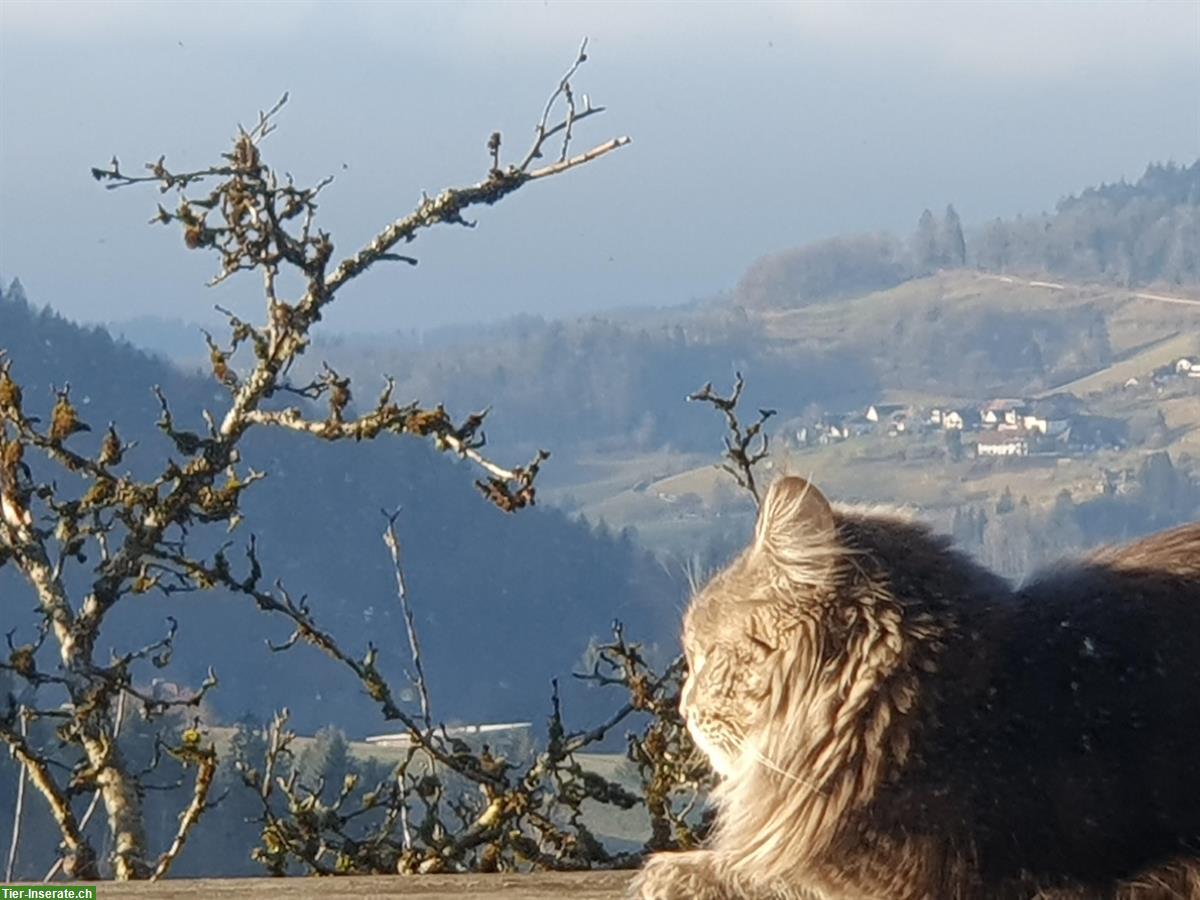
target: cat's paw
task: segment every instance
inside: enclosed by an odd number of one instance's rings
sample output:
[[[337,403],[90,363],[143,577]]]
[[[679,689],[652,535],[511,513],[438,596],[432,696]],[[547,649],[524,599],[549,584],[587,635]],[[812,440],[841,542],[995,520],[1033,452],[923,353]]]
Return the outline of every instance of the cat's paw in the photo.
[[[695,852],[656,854],[649,859],[632,882],[628,894],[629,900],[735,900],[738,895],[726,891],[716,878],[711,861],[711,853],[699,851]]]

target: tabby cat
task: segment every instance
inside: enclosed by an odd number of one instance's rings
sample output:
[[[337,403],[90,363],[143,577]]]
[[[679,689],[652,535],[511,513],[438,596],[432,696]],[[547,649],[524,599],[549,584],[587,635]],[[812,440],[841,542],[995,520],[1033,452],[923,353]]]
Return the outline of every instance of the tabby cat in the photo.
[[[718,819],[708,849],[652,857],[633,883],[632,895],[643,900],[1156,900],[1200,897],[1200,524],[1189,525],[1055,567],[1018,589],[975,564],[922,525],[893,513],[832,506],[805,480],[788,476],[774,483],[763,502],[752,544],[697,594],[685,615],[683,636],[690,672],[680,701],[690,732],[722,779],[714,797]]]

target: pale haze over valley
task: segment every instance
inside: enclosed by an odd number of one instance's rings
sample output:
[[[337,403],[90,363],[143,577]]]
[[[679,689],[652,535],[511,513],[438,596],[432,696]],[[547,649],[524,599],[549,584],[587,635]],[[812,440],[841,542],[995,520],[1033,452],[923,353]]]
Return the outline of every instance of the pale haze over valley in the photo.
[[[1071,4],[900,4],[272,3],[245,4],[30,3],[7,0],[0,7],[0,275],[21,278],[31,299],[79,320],[105,322],[146,314],[209,322],[213,302],[255,310],[260,286],[252,277],[206,293],[212,258],[185,253],[175,229],[140,226],[154,209],[145,192],[105,192],[88,173],[115,153],[128,168],[165,153],[173,166],[204,165],[225,147],[232,130],[288,90],[292,98],[267,149],[272,163],[306,181],[335,174],[321,211],[340,252],[349,252],[387,221],[410,210],[422,192],[475,181],[487,172],[487,135],[499,128],[507,155],[522,153],[543,101],[585,35],[591,57],[575,84],[610,112],[580,125],[576,148],[628,133],[634,144],[582,170],[525,191],[520,201],[479,212],[477,231],[426,233],[411,249],[421,262],[363,278],[329,316],[332,328],[348,331],[405,329],[490,320],[521,312],[561,317],[618,307],[677,304],[729,290],[753,258],[843,231],[910,230],[923,208],[954,203],[967,224],[1051,208],[1063,193],[1140,174],[1149,161],[1190,161],[1200,154],[1200,4],[1193,2]]]

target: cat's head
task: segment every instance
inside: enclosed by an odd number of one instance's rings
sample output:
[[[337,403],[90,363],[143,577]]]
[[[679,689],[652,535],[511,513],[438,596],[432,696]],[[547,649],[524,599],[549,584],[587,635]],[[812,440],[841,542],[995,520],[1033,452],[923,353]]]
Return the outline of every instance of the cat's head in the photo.
[[[793,684],[783,676],[805,662],[796,658],[805,643],[796,640],[796,630],[804,628],[837,593],[836,580],[845,558],[833,509],[823,495],[804,479],[786,476],[773,483],[762,503],[752,543],[739,557],[695,595],[684,618],[683,641],[690,671],[681,696],[681,711],[696,742],[720,774],[729,775],[738,764],[746,743],[769,717],[787,708]]]

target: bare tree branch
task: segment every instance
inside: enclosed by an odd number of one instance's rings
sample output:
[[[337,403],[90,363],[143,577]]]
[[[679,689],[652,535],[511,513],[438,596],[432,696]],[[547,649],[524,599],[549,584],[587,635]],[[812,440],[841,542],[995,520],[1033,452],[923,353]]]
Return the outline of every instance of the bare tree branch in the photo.
[[[217,767],[217,755],[213,746],[201,747],[201,736],[194,727],[184,732],[182,746],[172,753],[186,765],[194,765],[197,769],[191,800],[180,816],[179,826],[171,845],[161,854],[150,877],[150,881],[157,881],[165,877],[184,846],[190,833],[202,815],[210,806],[208,799]]]
[[[383,533],[383,539],[392,561],[397,587],[397,593],[405,623],[413,669],[413,682],[419,698],[422,719],[428,732],[432,732],[433,727],[429,698],[417,632],[412,608],[408,593],[406,581],[400,559],[400,545],[395,529],[395,522],[399,512],[390,514],[384,513],[387,520],[387,525]]]
[[[13,715],[0,718],[0,740],[7,744],[14,758],[19,762],[30,781],[47,801],[51,814],[59,828],[67,854],[63,866],[72,877],[88,881],[98,877],[95,853],[83,834],[72,811],[69,798],[60,787],[51,773],[48,761],[30,747],[24,735],[14,728]]]
[[[709,402],[724,415],[730,433],[724,439],[726,450],[724,456],[733,464],[720,464],[720,468],[728,473],[753,496],[757,505],[761,501],[753,467],[768,456],[768,436],[762,427],[777,412],[772,409],[759,409],[759,419],[744,430],[737,416],[737,408],[744,386],[742,375],[738,371],[732,394],[727,398],[714,394],[711,382],[687,397],[689,401]],[[759,442],[756,450],[753,445],[756,438]]]
[[[24,809],[26,774],[25,768],[21,767],[18,771],[18,781],[17,794],[14,806],[12,830],[5,874],[5,882],[12,883],[14,879],[14,872],[20,840]],[[20,736],[22,740],[27,739],[27,730],[28,720],[25,709],[21,707],[17,713],[20,725]]]
[[[101,796],[100,791],[95,791],[83,815],[79,820],[78,828],[81,835],[85,832],[90,821],[98,807]],[[125,694],[121,693],[118,698],[114,715],[113,740],[117,740],[121,734],[125,711]],[[61,855],[42,878],[43,883],[50,882],[64,866],[64,859]]]

